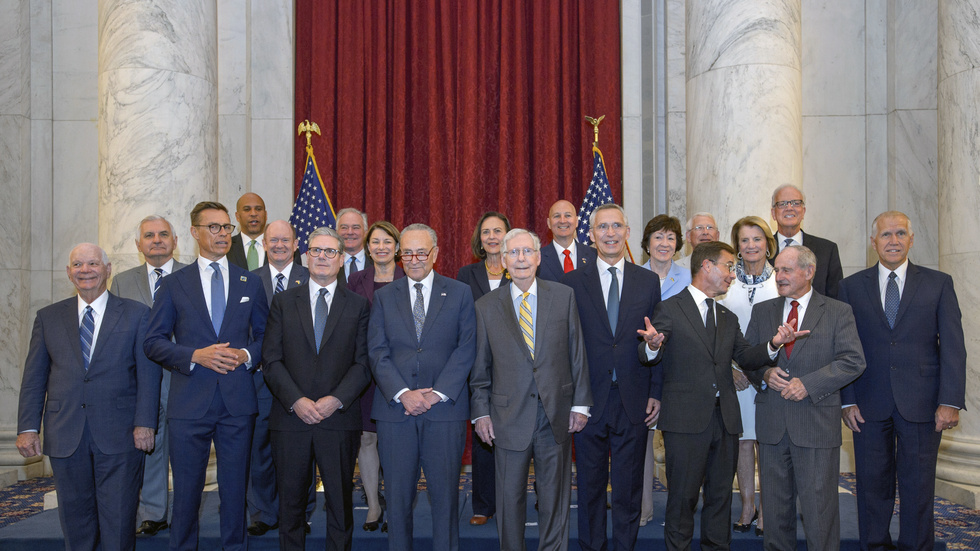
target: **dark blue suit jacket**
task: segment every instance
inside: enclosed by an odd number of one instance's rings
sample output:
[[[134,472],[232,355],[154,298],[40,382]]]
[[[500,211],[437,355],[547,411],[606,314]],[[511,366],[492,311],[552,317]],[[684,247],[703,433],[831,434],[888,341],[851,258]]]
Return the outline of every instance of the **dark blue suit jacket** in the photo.
[[[934,422],[936,408],[941,404],[965,408],[965,371],[966,353],[960,312],[951,277],[944,273],[908,263],[906,280],[894,329],[889,329],[881,301],[877,264],[845,279],[840,284],[838,298],[852,306],[868,367],[859,378],[842,390],[842,404],[857,404],[864,419],[878,421],[887,419],[896,407],[903,418],[911,422]]]
[[[171,386],[168,404],[168,419],[201,419],[206,413],[216,391],[220,391],[226,407],[232,416],[257,414],[256,394],[250,372],[241,366],[223,376],[201,365],[190,370],[193,351],[218,343],[229,343],[229,347],[245,349],[250,353],[252,369],[260,365],[262,341],[269,309],[263,286],[258,276],[229,263],[229,284],[226,310],[219,333],[215,334],[205,299],[197,261],[163,279],[150,314],[145,349],[147,356],[172,370]]]
[[[401,404],[394,401],[394,395],[404,388],[411,390],[430,387],[449,397],[446,402],[437,403],[425,415],[434,421],[461,421],[469,419],[469,404],[468,379],[476,354],[476,323],[473,297],[469,286],[435,273],[432,292],[421,337],[417,340],[408,285],[416,283],[408,277],[397,279],[375,293],[368,330],[368,350],[371,369],[377,384],[371,417],[378,421],[401,422],[409,418]]]
[[[76,450],[86,424],[95,443],[104,454],[117,454],[135,450],[133,432],[135,425],[156,429],[161,369],[144,355],[142,347],[146,328],[147,306],[109,294],[108,300],[88,370],[84,368],[80,344],[77,300],[75,296],[39,310],[35,320],[20,392],[17,431],[40,430],[43,415],[44,427],[43,454],[54,457],[68,457]]]
[[[562,282],[573,289],[585,339],[592,395],[594,402],[589,423],[601,422],[612,381],[612,375],[615,368],[622,401],[629,419],[633,424],[642,423],[645,417],[648,399],[654,397],[654,382],[651,368],[642,365],[637,354],[637,346],[642,340],[636,331],[645,327],[644,316],[653,319],[655,308],[660,301],[660,284],[658,275],[626,261],[621,277],[623,284],[616,333],[611,332],[597,264],[593,262],[564,275]]]
[[[558,258],[558,253],[551,242],[541,247],[541,261],[537,273],[537,278],[553,281],[560,282],[565,275],[563,265],[564,258]],[[597,253],[595,249],[578,242],[576,245],[576,269],[578,269],[595,264]]]

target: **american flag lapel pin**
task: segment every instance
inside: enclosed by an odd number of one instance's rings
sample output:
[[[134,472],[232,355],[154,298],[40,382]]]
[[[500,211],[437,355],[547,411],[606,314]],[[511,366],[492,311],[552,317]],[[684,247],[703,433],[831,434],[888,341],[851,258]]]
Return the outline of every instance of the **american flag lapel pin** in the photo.
[[[243,275],[244,276],[240,276],[240,281],[245,282],[247,282],[247,277]]]

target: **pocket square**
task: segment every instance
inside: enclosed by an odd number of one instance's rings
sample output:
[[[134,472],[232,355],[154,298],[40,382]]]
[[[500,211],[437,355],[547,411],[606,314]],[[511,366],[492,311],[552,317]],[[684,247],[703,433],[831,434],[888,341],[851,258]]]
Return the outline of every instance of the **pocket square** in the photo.
[[[251,297],[245,296],[243,296],[240,301],[240,303],[244,303],[249,302],[250,298]]]

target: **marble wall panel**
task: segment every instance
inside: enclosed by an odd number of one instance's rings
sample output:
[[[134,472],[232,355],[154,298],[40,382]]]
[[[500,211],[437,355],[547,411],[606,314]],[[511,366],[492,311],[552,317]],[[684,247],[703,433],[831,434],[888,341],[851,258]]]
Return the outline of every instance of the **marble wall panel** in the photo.
[[[809,0],[801,3],[802,25],[806,30],[802,35],[803,115],[859,115],[865,112],[865,4],[851,0]]]
[[[251,190],[264,198],[270,222],[275,219],[288,219],[292,208],[293,200],[293,138],[296,132],[291,118],[286,120],[252,120],[251,125],[252,142],[251,159]]]
[[[685,0],[665,0],[666,36],[666,93],[667,111],[672,112],[683,112],[686,107],[686,60],[687,56],[686,35],[686,19]]]
[[[30,214],[30,227],[29,265],[31,269],[42,270],[50,270],[52,266],[51,252],[52,248],[52,207],[54,199],[53,188],[53,151],[53,122],[49,119],[32,119],[30,135],[30,178],[29,187],[31,195]]]
[[[864,80],[866,91],[866,113],[871,114],[883,114],[887,112],[888,106],[888,0],[865,0],[865,47]]]
[[[939,241],[940,267],[947,271],[952,265],[943,258],[951,254],[980,252],[980,242],[976,239],[980,232],[980,192],[980,119],[974,99],[980,87],[980,70],[970,70],[942,79],[939,86],[938,143],[939,157],[938,179],[939,183],[939,208],[943,215],[939,220],[939,235],[943,238]],[[980,303],[972,305],[980,307]]]
[[[889,3],[889,43],[893,52],[889,60],[888,70],[892,85],[891,109],[935,109],[937,101],[938,42],[937,38],[938,20],[937,3],[914,0],[897,0]]]
[[[867,200],[866,215],[863,235],[869,235],[871,223],[877,215],[889,209],[889,176],[888,115],[880,114],[869,115],[865,116],[866,138],[866,194]],[[866,255],[866,265],[870,266],[877,261],[877,256],[867,239],[864,243]]]
[[[0,431],[16,428],[18,399],[21,383],[22,374],[33,317],[28,315],[29,295],[25,290],[30,289],[31,271],[17,268],[13,269],[0,267],[0,309],[5,312],[17,314],[0,316],[0,349],[5,352],[0,359]]]
[[[4,216],[0,216],[0,269],[25,269],[30,258],[28,229],[30,221],[29,200],[30,195],[31,129],[30,120],[21,115],[0,114],[0,183],[0,204],[5,205],[7,211]],[[22,101],[28,103],[26,97]]]
[[[667,113],[665,126],[666,158],[667,168],[666,173],[667,187],[667,213],[681,219],[682,224],[686,221],[687,187],[686,158],[687,154],[686,143],[686,112],[681,112]]]
[[[50,0],[30,0],[30,90],[31,102],[30,111],[32,119],[44,119],[51,120],[53,115],[52,94],[52,8]]]
[[[249,38],[250,110],[251,116],[260,119],[292,119],[294,115],[294,75],[295,61],[294,57],[295,35],[293,0],[265,0],[250,3],[251,11],[249,19]]]
[[[727,228],[740,217],[750,213],[763,214],[768,212],[771,190],[779,184],[800,182],[802,178],[800,95],[800,73],[784,66],[753,64],[714,70],[690,79],[688,85],[687,144],[687,212],[709,211],[715,214],[719,227]]]
[[[247,123],[248,117],[243,114],[218,114],[218,179],[217,198],[233,212],[238,198],[248,189],[246,185],[251,173],[250,166],[251,157],[249,147],[249,139],[250,127]]]
[[[53,115],[58,120],[90,121],[97,118],[98,110],[97,94],[98,50],[98,0],[53,0],[51,7]]]
[[[906,213],[914,224],[915,248],[911,257],[918,264],[936,268],[939,264],[938,180],[937,110],[896,110],[889,114],[889,207]]]
[[[865,207],[866,203],[865,182],[866,167],[865,146],[865,117],[859,116],[803,117],[803,186],[807,201],[807,211],[803,225],[804,231],[832,240],[838,245],[845,276],[865,268],[867,235]]]
[[[30,10],[17,0],[0,0],[0,13],[5,14],[0,20],[0,115],[13,115],[28,116],[30,105],[29,99],[30,87],[30,45],[31,41],[30,24]]]
[[[247,111],[248,99],[249,46],[248,39],[248,7],[250,3],[237,0],[217,0],[217,36],[218,106],[219,116],[232,114],[245,115]],[[291,73],[289,80],[292,81]]]
[[[644,59],[651,59],[644,55],[643,23],[650,20],[642,15],[639,0],[627,0],[621,3],[621,14],[622,116],[622,203],[634,227],[641,223],[645,216],[643,205],[656,193],[655,180],[651,179],[644,183],[644,151],[645,147],[644,134]],[[633,232],[629,241],[631,247],[637,250],[642,232]]]
[[[938,27],[939,38],[937,47],[942,53],[938,58],[938,67],[939,81],[963,71],[970,70],[980,67],[980,42],[975,39],[977,21],[980,21],[980,9],[976,2],[943,0],[938,3],[937,17],[940,21]],[[903,0],[902,5],[911,9],[915,7],[915,0]],[[975,38],[970,40],[964,37]]]
[[[99,238],[98,143],[98,129],[95,121],[64,121],[56,120],[53,124],[53,175],[52,242],[49,250],[52,260],[52,266],[55,272],[61,271],[62,280],[64,276],[63,268],[67,265],[68,254],[75,244],[82,242],[97,243]]]

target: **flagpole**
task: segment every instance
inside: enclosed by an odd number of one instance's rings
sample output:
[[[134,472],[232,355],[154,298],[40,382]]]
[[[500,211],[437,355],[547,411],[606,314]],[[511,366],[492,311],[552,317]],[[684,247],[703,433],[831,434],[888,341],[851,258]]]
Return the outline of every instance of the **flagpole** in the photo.
[[[588,116],[584,117],[587,122],[593,126],[594,138],[592,146],[593,156],[598,155],[603,171],[605,166],[603,155],[598,147],[599,137],[599,126],[605,118],[605,114],[596,118]],[[629,261],[635,264],[635,260],[628,242],[626,244],[626,252],[629,257]]]

